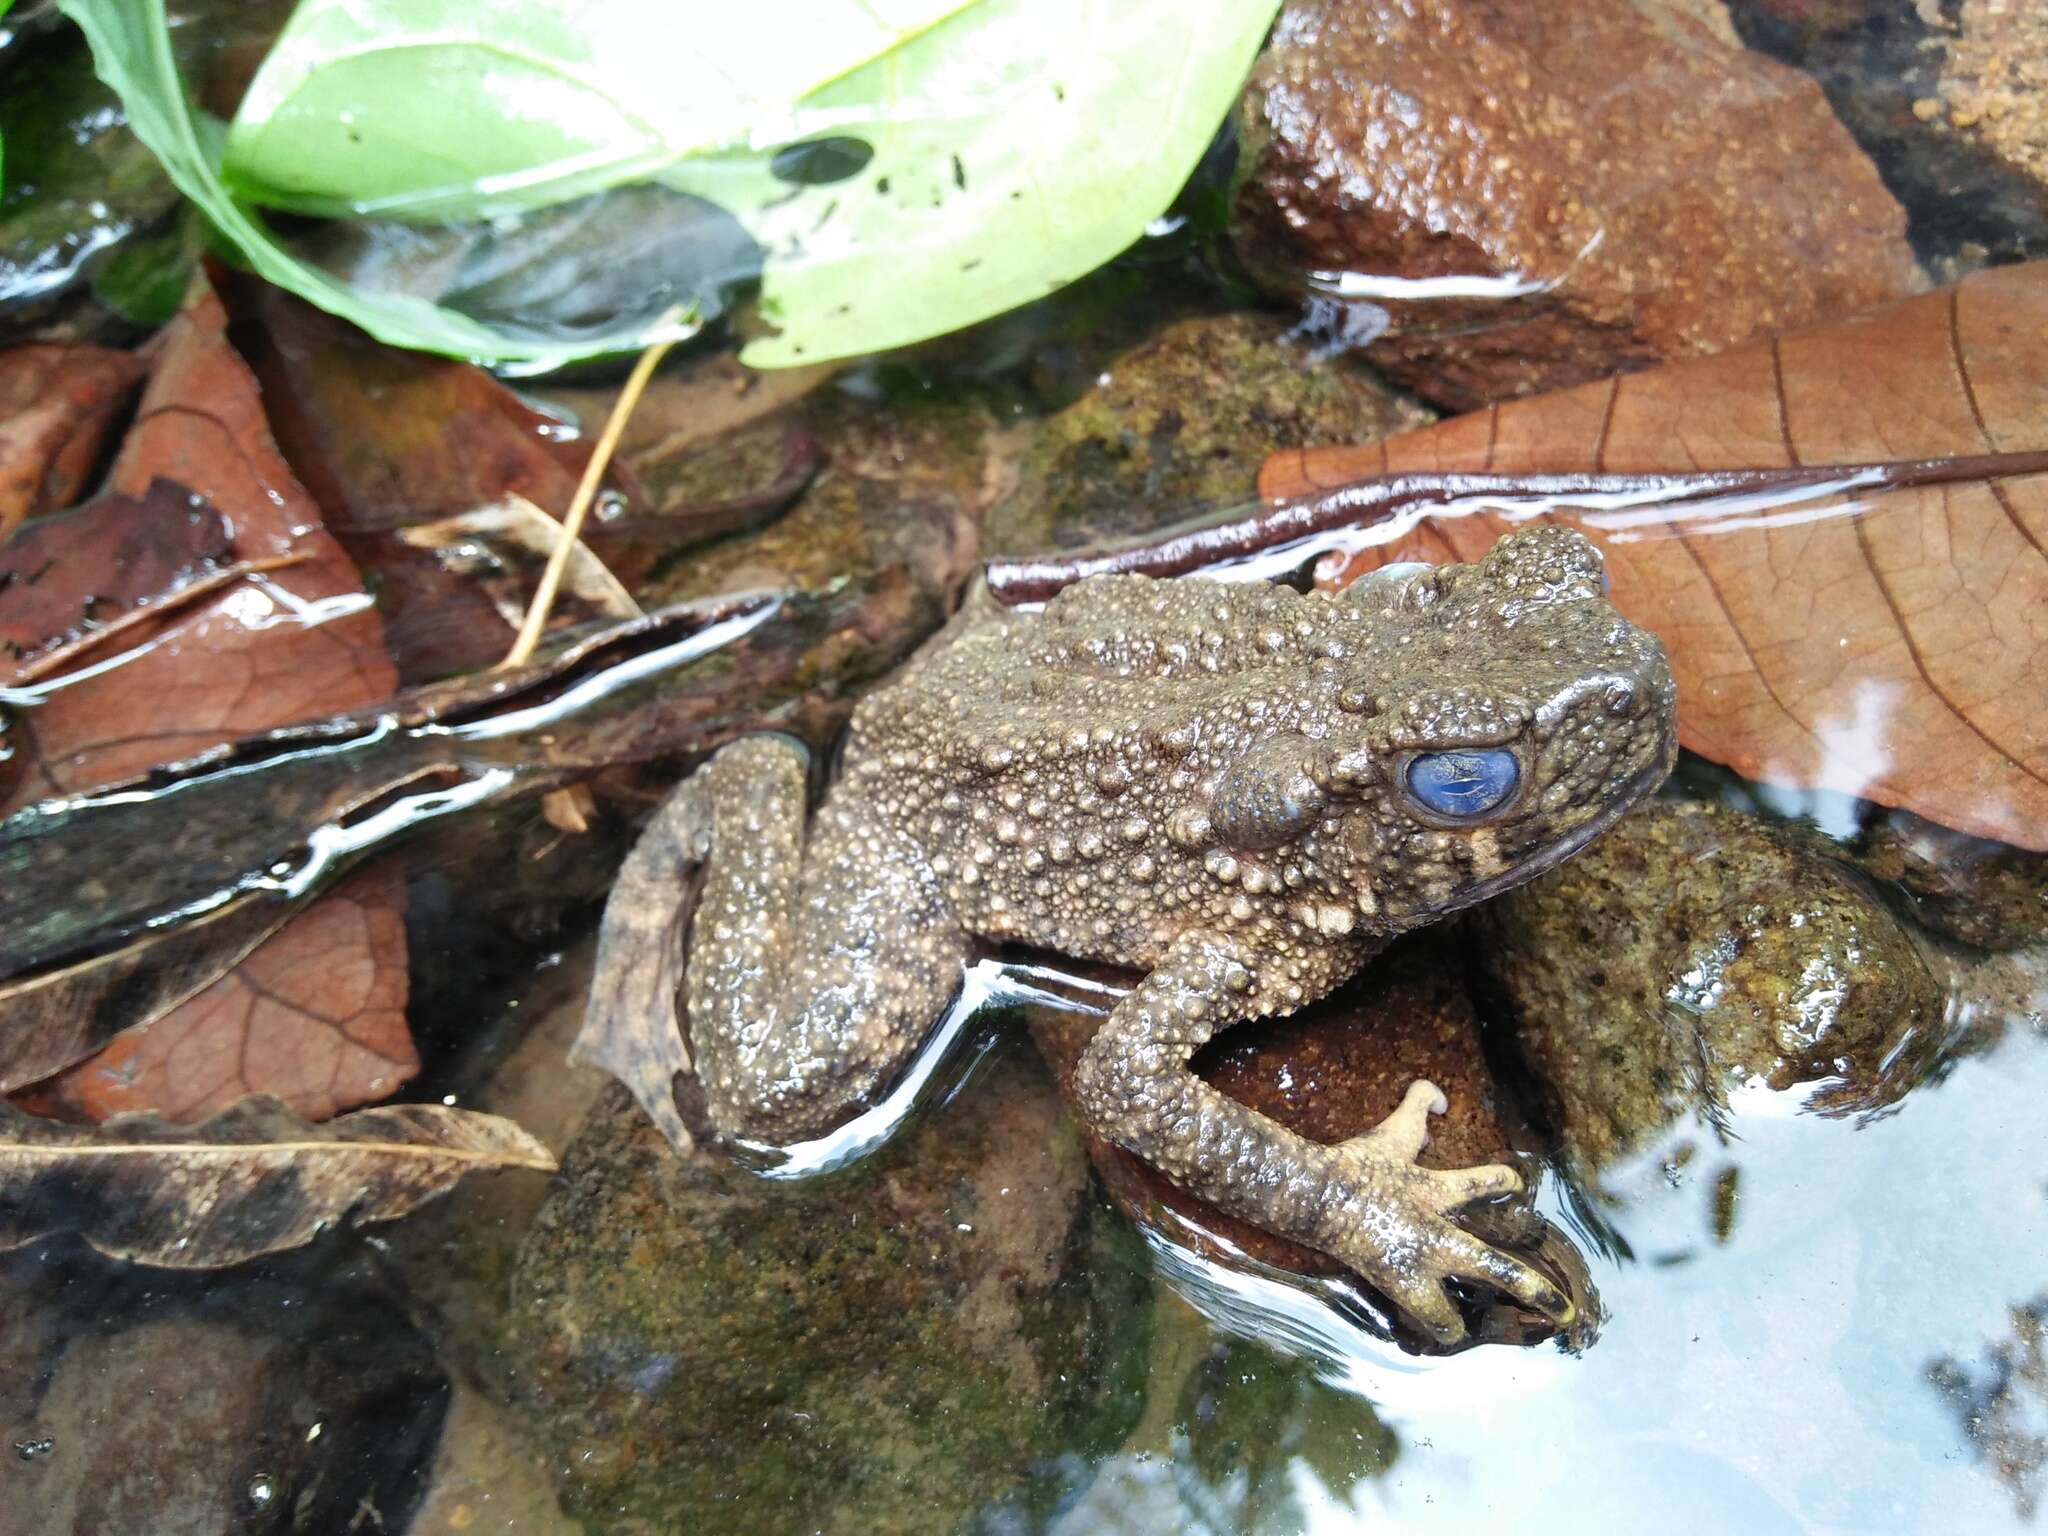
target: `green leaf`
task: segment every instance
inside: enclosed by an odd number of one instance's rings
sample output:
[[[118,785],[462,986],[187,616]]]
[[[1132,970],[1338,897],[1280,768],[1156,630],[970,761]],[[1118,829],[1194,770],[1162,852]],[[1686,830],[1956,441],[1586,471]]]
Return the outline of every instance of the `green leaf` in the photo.
[[[1129,246],[1172,201],[1230,108],[1278,0],[759,0],[693,23],[686,47],[653,46],[676,33],[671,0],[494,0],[306,0],[257,78],[230,134],[227,162],[238,186],[293,208],[373,210],[395,216],[479,217],[649,175],[726,208],[765,250],[761,313],[780,330],[743,353],[755,367],[788,366],[895,347],[981,320],[1069,283]],[[801,168],[778,149],[827,144]]]
[[[728,14],[648,0],[303,0],[254,78],[230,132],[225,164],[232,186],[258,202],[314,213],[467,219],[536,207],[648,176],[688,154],[762,144],[772,148],[798,135],[794,108],[807,94],[896,49],[975,0],[748,0]]]
[[[644,323],[567,342],[509,332],[416,296],[355,290],[287,253],[257,217],[228,192],[217,171],[220,124],[191,110],[173,58],[163,0],[57,0],[61,10],[79,25],[90,43],[99,75],[121,98],[132,130],[157,157],[172,180],[261,276],[358,325],[381,340],[399,346],[435,351],[530,371],[548,370],[589,355],[642,348],[662,335]],[[667,335],[689,334],[693,322],[667,328]]]

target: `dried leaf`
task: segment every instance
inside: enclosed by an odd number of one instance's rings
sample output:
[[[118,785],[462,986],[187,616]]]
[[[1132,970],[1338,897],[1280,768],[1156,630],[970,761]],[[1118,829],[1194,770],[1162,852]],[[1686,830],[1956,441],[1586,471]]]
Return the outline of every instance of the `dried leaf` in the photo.
[[[15,724],[33,767],[5,810],[31,799],[67,794],[188,757],[237,736],[342,710],[387,695],[395,684],[375,612],[351,565],[269,439],[253,379],[226,343],[221,306],[202,288],[165,333],[134,425],[110,476],[109,490],[158,510],[149,489],[160,478],[178,483],[224,515],[233,532],[227,548],[208,557],[248,562],[298,555],[290,567],[260,574],[204,604],[180,609],[162,628],[131,642],[122,662],[74,685],[53,689]],[[40,613],[85,610],[107,571],[58,562],[36,583],[0,587],[0,611],[11,615],[31,591]],[[138,527],[133,503],[103,497],[48,532],[69,554],[73,538],[118,564],[124,536]],[[102,517],[119,529],[91,530]]]
[[[0,1249],[17,1247],[53,1233],[74,1230],[96,1249],[116,1258],[175,1268],[219,1267],[305,1243],[333,1223],[392,1220],[451,1187],[469,1172],[507,1167],[551,1171],[556,1164],[545,1148],[511,1121],[436,1105],[398,1105],[359,1111],[318,1126],[309,1125],[274,1098],[247,1098],[198,1127],[179,1128],[152,1117],[126,1116],[95,1128],[38,1119],[0,1105]]]
[[[1581,529],[1605,548],[1617,606],[1664,639],[1679,683],[1681,740],[1690,749],[1760,781],[1854,793],[1974,834],[2037,850],[2048,848],[2048,473],[2033,473],[1758,504],[1723,498],[1582,511],[1566,495],[1508,510],[1477,497],[1447,514],[1396,520],[1323,578],[1340,582],[1389,560],[1475,558],[1506,528],[1537,514]],[[1267,461],[1260,488],[1268,502],[1300,502],[1370,475],[1475,472],[1515,475],[1588,470],[1625,475],[1936,459],[2048,449],[2048,262],[1979,272],[1959,284],[1826,329],[1476,413],[1369,447],[1292,450]]]
[[[152,933],[111,953],[0,983],[0,1093],[11,1092],[49,1077],[93,1054],[135,1021],[157,1019],[221,978],[291,915],[286,902],[249,895],[184,924]]]
[[[516,631],[545,564],[565,532],[563,523],[515,492],[501,502],[434,522],[414,524],[397,535],[407,547],[437,552],[446,566],[463,571],[486,592],[501,620]],[[643,617],[641,606],[580,537],[572,546],[563,575],[561,599],[582,612],[614,619]]]
[[[71,505],[98,467],[110,433],[122,419],[144,366],[130,353],[97,347],[31,343],[0,351],[0,543],[25,519]]]
[[[678,1008],[684,938],[700,885],[701,806],[695,798],[681,791],[671,795],[634,844],[607,899],[585,1020],[569,1052],[569,1062],[601,1068],[626,1086],[677,1152],[685,1152],[695,1143],[676,1107],[676,1078],[691,1069]]]
[[[388,695],[394,684],[375,612],[352,567],[270,441],[253,377],[227,344],[220,303],[201,285],[160,340],[139,412],[101,497],[63,518],[35,523],[8,551],[17,579],[0,585],[0,625],[15,658],[0,681],[19,680],[27,666],[113,620],[140,620],[86,668],[36,682],[12,726],[26,767],[0,811],[50,796],[69,796],[210,750],[242,734],[350,708]],[[193,944],[175,984],[119,986],[120,955],[102,978],[74,968],[67,995],[95,994],[100,1011],[68,1032],[46,1012],[50,995],[17,988],[0,994],[0,1050],[20,1041],[24,1060],[45,1071],[58,1044],[97,1042],[119,1027],[150,1023],[152,1037],[120,1040],[44,1093],[85,1114],[126,1107],[200,1115],[239,1091],[276,1091],[314,1115],[388,1094],[417,1067],[401,1020],[405,990],[402,885],[393,874],[366,871],[352,894],[325,897],[242,956],[232,944]],[[48,865],[41,887],[11,879],[7,927],[58,928],[105,902],[121,874],[107,847],[69,847],[52,838],[31,840]],[[284,564],[179,603],[226,562]],[[214,981],[202,965],[244,965],[241,976]]]
[[[407,984],[403,874],[395,862],[381,859],[347,877],[201,991],[117,1035],[103,1050],[39,1087],[40,1103],[69,1115],[98,1120],[141,1110],[183,1122],[197,1121],[255,1092],[277,1096],[306,1118],[321,1120],[361,1102],[387,1097],[418,1072],[419,1062],[405,1019]]]

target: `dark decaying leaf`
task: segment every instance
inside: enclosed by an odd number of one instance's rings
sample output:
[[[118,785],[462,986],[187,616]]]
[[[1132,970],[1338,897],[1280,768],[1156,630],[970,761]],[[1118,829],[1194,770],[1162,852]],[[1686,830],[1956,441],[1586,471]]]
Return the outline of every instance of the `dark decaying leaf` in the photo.
[[[676,1077],[691,1068],[677,1007],[687,924],[701,884],[698,847],[704,830],[700,804],[686,793],[672,794],[641,834],[621,867],[606,905],[584,1022],[569,1052],[569,1062],[601,1068],[626,1086],[677,1152],[687,1152],[694,1140],[676,1108]]]
[[[172,611],[179,597],[232,566],[232,540],[224,518],[207,501],[170,479],[153,479],[139,498],[112,490],[73,510],[33,521],[0,546],[0,680],[16,685],[68,661],[68,653],[106,634],[110,626]]]
[[[176,1268],[215,1268],[304,1243],[334,1223],[392,1220],[448,1189],[469,1172],[501,1168],[554,1169],[554,1160],[542,1145],[509,1120],[435,1105],[399,1105],[360,1110],[315,1127],[272,1097],[248,1097],[198,1126],[177,1127],[156,1117],[124,1116],[97,1127],[42,1120],[0,1104],[0,1249],[16,1247],[55,1233],[76,1232],[97,1250],[117,1258]]]
[[[100,463],[110,432],[122,419],[144,367],[131,353],[98,347],[32,343],[0,351],[0,542],[24,519],[66,507],[75,501]]]
[[[690,604],[603,630],[542,663],[425,686],[359,713],[253,738],[187,766],[0,823],[0,977],[30,977],[92,959],[109,963],[155,920],[240,893],[280,895],[280,875],[306,869],[314,836],[398,805],[404,795],[471,794],[471,804],[540,792],[608,765],[700,754],[753,729],[784,729],[821,748],[831,740],[865,686],[897,665],[938,619],[934,598],[898,568],[831,595],[762,594]],[[0,985],[0,1057],[13,1030],[36,1031],[34,1011],[10,1011],[14,990]],[[380,824],[387,839],[433,813],[421,804]]]

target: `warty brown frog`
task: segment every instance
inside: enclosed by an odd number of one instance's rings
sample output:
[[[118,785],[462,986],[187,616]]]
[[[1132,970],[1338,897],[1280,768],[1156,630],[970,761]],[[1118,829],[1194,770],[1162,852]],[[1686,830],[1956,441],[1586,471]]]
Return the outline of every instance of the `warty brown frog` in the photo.
[[[1075,1107],[1091,1126],[1223,1211],[1336,1255],[1442,1341],[1463,1332],[1448,1280],[1494,1288],[1563,1322],[1572,1304],[1541,1272],[1457,1225],[1459,1209],[1521,1187],[1512,1168],[1425,1169],[1414,1161],[1443,1096],[1422,1081],[1378,1128],[1337,1146],[1311,1142],[1221,1095],[1188,1068],[1195,1051],[1230,1024],[1299,1009],[1353,974],[1393,937],[1529,878],[1570,855],[1659,785],[1675,758],[1674,687],[1659,644],[1609,606],[1597,551],[1578,534],[1539,526],[1511,534],[1475,566],[1390,567],[1337,596],[1196,578],[1090,577],[1029,612],[971,602],[950,628],[855,712],[837,785],[807,817],[807,755],[786,737],[750,736],[722,749],[672,795],[646,836],[677,841],[704,869],[683,984],[690,1041],[710,1120],[726,1133],[783,1144],[820,1135],[873,1100],[947,1007],[975,939],[1027,945],[1146,972],[1098,1031],[1075,1073]]]

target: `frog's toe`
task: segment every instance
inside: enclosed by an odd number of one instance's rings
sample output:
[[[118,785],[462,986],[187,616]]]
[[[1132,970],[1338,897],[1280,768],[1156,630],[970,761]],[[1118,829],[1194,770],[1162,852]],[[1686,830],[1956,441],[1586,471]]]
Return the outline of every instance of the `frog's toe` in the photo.
[[[1519,1193],[1523,1187],[1522,1178],[1516,1170],[1505,1165],[1487,1165],[1472,1168],[1453,1170],[1426,1170],[1423,1175],[1443,1210],[1449,1211],[1483,1199]]]
[[[1545,1318],[1561,1329],[1569,1327],[1577,1317],[1577,1306],[1569,1295],[1540,1270],[1515,1256],[1460,1230],[1458,1234],[1456,1264],[1449,1277],[1481,1284],[1506,1295],[1526,1309]]]
[[[1454,1346],[1464,1341],[1467,1330],[1461,1311],[1440,1279],[1428,1273],[1417,1270],[1400,1274],[1381,1273],[1375,1277],[1375,1284],[1401,1312],[1442,1348]]]

